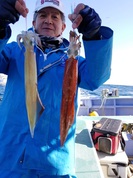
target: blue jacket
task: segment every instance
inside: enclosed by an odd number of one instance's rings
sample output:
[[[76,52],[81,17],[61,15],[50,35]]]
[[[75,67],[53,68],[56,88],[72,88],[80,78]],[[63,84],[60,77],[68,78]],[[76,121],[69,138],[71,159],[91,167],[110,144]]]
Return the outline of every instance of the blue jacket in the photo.
[[[0,40],[0,73],[8,74],[8,77],[4,95],[0,109],[0,169],[2,170],[18,168],[19,169],[23,168],[30,169],[43,170],[47,174],[57,175],[74,174],[74,143],[76,119],[75,119],[74,123],[70,129],[64,146],[60,147],[60,110],[62,94],[62,86],[65,62],[67,58],[66,51],[66,47],[70,44],[65,38],[63,43],[59,49],[55,52],[53,52],[49,49],[46,56],[46,61],[41,51],[37,48],[35,48],[37,64],[38,82],[38,89],[42,102],[45,107],[45,109],[38,122],[35,128],[34,138],[31,138],[27,116],[25,102],[24,77],[24,57],[25,47],[20,48],[16,42],[6,44],[11,34],[10,28],[8,28],[6,37],[2,40]],[[101,32],[103,39],[101,40],[83,41],[86,59],[81,56],[77,58],[78,62],[78,87],[90,90],[93,90],[97,88],[109,79],[111,70],[112,42],[113,31],[106,27],[102,27]],[[77,109],[77,102],[75,102],[75,109]]]

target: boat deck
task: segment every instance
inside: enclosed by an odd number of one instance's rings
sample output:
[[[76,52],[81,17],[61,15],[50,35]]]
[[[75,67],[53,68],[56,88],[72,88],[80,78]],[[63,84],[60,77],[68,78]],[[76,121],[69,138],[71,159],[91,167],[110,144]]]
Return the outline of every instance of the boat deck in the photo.
[[[79,118],[77,120],[76,138],[75,142],[76,155],[76,172],[77,178],[104,178],[97,155],[96,151],[93,145],[93,143],[91,139],[90,133],[88,129],[89,129],[89,120],[87,123],[85,119]]]
[[[106,117],[115,119],[119,119],[123,121],[125,123],[132,123],[133,121],[133,116],[78,116],[77,119],[76,138],[75,142],[76,156],[75,154],[76,160],[76,168],[75,166],[77,178],[102,178],[106,177],[103,174],[102,167],[101,167],[99,158],[97,153],[95,149],[91,138],[90,131],[92,127],[92,121],[99,121],[102,117]],[[126,155],[125,152],[124,155]],[[126,159],[128,159],[127,156]]]

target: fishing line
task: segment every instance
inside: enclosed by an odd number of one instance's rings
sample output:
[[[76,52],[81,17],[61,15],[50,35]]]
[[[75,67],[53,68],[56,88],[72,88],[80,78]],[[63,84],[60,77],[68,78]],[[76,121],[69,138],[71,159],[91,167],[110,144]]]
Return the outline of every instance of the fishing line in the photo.
[[[27,32],[27,15],[25,18],[25,29]],[[24,1],[26,5],[26,0],[24,0]]]
[[[73,5],[71,2],[71,14],[74,14],[74,10],[76,6],[75,7],[75,2]],[[73,30],[76,34],[76,29],[74,29]],[[73,21],[72,22],[73,24]]]
[[[76,6],[75,2],[72,4],[71,2],[71,14],[74,14],[74,10]],[[81,53],[81,49],[79,49],[78,55],[78,59]],[[76,35],[78,33],[76,29],[73,29],[73,33],[74,31]],[[80,42],[80,39],[77,40]],[[73,23],[73,22],[72,21],[72,23]]]

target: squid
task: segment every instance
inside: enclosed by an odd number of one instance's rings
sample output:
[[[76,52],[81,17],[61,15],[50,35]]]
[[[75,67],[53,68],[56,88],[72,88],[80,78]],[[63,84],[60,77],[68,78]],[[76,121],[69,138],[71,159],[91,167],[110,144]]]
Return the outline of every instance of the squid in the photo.
[[[77,35],[75,31],[70,31],[69,40],[70,40],[70,44],[67,52],[68,58],[66,61],[64,73],[63,83],[62,96],[61,107],[60,126],[60,138],[61,146],[63,146],[67,136],[69,128],[71,127],[74,121],[75,109],[75,107],[74,102],[77,88],[78,74],[78,60],[74,58],[78,55],[78,52],[81,46],[81,42],[79,41],[79,37],[81,37]]]
[[[25,48],[25,53],[24,70],[25,88],[25,94],[26,98],[25,98],[27,113],[29,125],[29,127],[32,139],[34,136],[34,131],[36,124],[37,121],[41,115],[44,110],[44,107],[39,96],[37,88],[37,74],[36,59],[36,55],[34,51],[34,45],[37,44],[41,45],[39,37],[33,32],[31,31],[22,31],[22,34],[20,34],[17,36],[17,40],[19,47],[20,45],[21,38]]]

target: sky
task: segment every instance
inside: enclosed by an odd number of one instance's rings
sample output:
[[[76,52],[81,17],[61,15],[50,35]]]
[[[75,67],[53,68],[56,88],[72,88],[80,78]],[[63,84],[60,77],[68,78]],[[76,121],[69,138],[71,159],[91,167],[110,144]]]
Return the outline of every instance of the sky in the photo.
[[[65,31],[63,36],[66,38],[70,37],[69,36],[69,32],[72,28],[71,23],[67,17],[70,12],[71,14],[71,6],[75,6],[81,2],[95,9],[96,12],[98,13],[102,20],[102,26],[106,26],[111,28],[114,32],[113,47],[112,61],[111,70],[111,75],[110,79],[105,83],[108,84],[129,85],[133,85],[133,1],[131,0],[85,0],[79,1],[81,0],[62,0],[64,5],[64,10],[66,17],[66,21],[67,27]],[[21,17],[19,21],[13,25],[11,25],[12,31],[12,36],[9,41],[10,42],[16,40],[16,36],[24,30],[32,26],[32,19],[36,0],[25,0],[26,4],[29,9],[29,13],[27,17],[27,21],[25,18]],[[84,55],[84,51],[82,46],[81,51],[81,55],[85,56]]]

